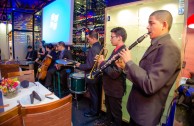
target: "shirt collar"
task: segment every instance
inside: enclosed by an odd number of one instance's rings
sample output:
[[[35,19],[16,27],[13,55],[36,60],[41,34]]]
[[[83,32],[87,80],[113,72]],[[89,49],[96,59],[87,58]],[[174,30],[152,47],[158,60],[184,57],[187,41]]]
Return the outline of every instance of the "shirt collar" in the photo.
[[[116,46],[116,48],[114,50],[115,53],[120,47],[124,45],[124,43],[118,46]]]
[[[98,41],[93,44],[91,45],[93,46],[98,44]]]
[[[169,33],[166,33],[162,35],[155,38],[151,40],[151,45],[152,45],[156,44],[159,39],[167,35]]]

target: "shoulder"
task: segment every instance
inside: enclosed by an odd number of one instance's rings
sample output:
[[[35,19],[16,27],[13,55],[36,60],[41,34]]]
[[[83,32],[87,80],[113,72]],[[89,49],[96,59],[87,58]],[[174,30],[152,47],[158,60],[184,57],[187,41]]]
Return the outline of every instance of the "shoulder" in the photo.
[[[102,45],[98,42],[96,43],[91,47],[96,48],[102,48]]]
[[[178,48],[178,45],[176,41],[174,41],[171,37],[167,39],[163,39],[163,41],[161,38],[162,42],[160,42],[159,46],[158,50],[159,48],[159,53],[162,54],[164,53],[170,55],[177,55],[179,58],[181,54],[181,50],[179,46]]]

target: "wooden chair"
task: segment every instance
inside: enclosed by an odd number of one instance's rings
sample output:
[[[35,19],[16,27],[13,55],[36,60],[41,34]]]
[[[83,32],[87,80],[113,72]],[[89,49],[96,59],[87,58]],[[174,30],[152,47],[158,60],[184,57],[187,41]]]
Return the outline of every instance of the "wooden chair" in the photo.
[[[22,121],[22,117],[20,111],[21,113],[20,108],[20,106],[17,106],[12,109],[2,113],[0,113],[0,126],[21,126],[23,125]]]
[[[19,65],[17,64],[0,64],[0,68],[1,74],[2,77],[6,78],[9,76],[7,74],[10,72],[18,72],[19,70]]]
[[[34,70],[29,70],[25,71],[13,72],[8,73],[8,78],[12,78],[17,77],[20,82],[24,80],[29,80],[27,81],[34,82],[35,81],[34,76]]]
[[[22,115],[23,119],[23,122],[25,126],[39,126],[37,125],[46,126],[71,126],[72,116],[72,96],[71,94],[59,100],[49,103],[40,105],[32,106],[26,106],[21,108]]]

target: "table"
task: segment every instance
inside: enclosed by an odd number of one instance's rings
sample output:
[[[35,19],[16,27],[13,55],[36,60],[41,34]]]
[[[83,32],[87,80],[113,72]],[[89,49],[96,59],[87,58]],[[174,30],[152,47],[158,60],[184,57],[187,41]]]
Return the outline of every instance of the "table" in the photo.
[[[9,106],[8,107],[4,107],[4,111],[7,111],[18,105],[19,104],[18,100],[19,101],[23,98],[27,97],[33,92],[31,91],[36,91],[39,95],[39,93],[43,96],[45,96],[45,94],[51,94],[48,96],[54,98],[52,99],[46,98],[46,96],[43,100],[42,98],[42,101],[36,104],[30,104],[26,105],[20,104],[23,106],[31,106],[43,104],[48,103],[55,101],[59,99],[56,95],[53,94],[52,95],[51,92],[41,84],[39,82],[35,82],[35,83],[30,82],[29,87],[27,88],[19,88],[19,92],[16,97],[9,99],[3,96],[2,97],[3,101],[3,105],[9,104]]]
[[[20,68],[28,70],[34,70],[34,63],[36,62],[32,61],[27,61],[23,60],[25,61],[19,61],[19,64]]]

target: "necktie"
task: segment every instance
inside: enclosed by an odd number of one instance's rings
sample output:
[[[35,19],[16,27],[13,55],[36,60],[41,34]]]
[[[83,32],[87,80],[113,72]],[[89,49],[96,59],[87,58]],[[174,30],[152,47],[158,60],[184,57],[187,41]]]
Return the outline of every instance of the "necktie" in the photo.
[[[64,58],[63,57],[63,51],[61,51],[59,58],[60,59]]]

